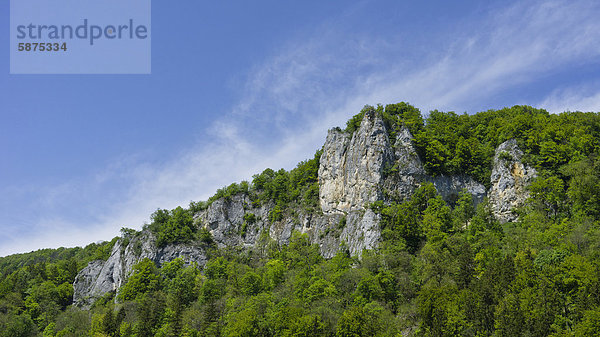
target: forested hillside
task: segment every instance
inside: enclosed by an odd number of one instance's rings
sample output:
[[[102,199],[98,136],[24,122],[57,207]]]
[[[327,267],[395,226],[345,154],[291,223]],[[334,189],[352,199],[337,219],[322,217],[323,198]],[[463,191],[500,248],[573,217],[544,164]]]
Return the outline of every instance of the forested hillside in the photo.
[[[322,150],[290,171],[267,169],[249,181],[231,185],[220,190],[206,202],[191,202],[188,208],[156,211],[142,231],[123,229],[121,238],[81,248],[46,250],[0,258],[0,336],[448,336],[596,336],[600,330],[600,120],[599,113],[566,112],[556,115],[524,105],[470,115],[433,111],[424,116],[407,102],[375,107],[367,106],[338,131],[349,137],[359,129],[367,112],[382,117],[389,143],[396,144],[405,127],[410,131],[417,154],[428,176],[468,175],[489,190],[496,149],[505,141],[514,140],[523,154],[522,161],[538,173],[528,188],[528,199],[515,210],[515,221],[503,222],[495,217],[487,198],[478,204],[466,189],[451,201],[443,199],[433,183],[422,182],[409,198],[400,198],[386,189],[383,197],[360,212],[375,212],[381,234],[376,248],[352,255],[343,239],[334,257],[324,258],[320,245],[312,243],[307,234],[294,231],[286,245],[274,239],[264,228],[256,233],[259,214],[245,212],[237,234],[242,238],[256,234],[256,245],[225,246],[216,243],[215,230],[198,215],[215,203],[244,197],[250,209],[267,209],[267,228],[302,213],[316,216],[322,212],[319,202],[319,168]],[[207,261],[202,265],[179,258],[160,264],[148,258],[137,261],[123,286],[100,297],[84,310],[73,305],[73,284],[79,272],[92,261],[107,260],[116,246],[142,252],[138,240],[146,235],[153,235],[157,247],[181,244],[201,247]],[[338,214],[339,221],[322,236],[335,235],[348,227],[346,214]],[[384,175],[401,174],[403,168],[392,165],[385,169]],[[501,152],[500,159],[511,159],[509,153]]]

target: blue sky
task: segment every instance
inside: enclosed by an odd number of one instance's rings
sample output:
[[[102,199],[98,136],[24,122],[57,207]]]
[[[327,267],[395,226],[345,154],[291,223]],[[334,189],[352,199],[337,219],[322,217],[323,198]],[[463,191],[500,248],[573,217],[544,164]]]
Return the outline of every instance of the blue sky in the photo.
[[[172,208],[209,197],[217,189],[234,181],[247,180],[267,167],[290,169],[321,147],[328,128],[342,124],[366,104],[409,102],[425,112],[434,109],[469,113],[525,103],[557,112],[568,110],[600,111],[600,4],[594,1],[431,1],[426,3],[390,1],[228,1],[227,5],[213,1],[152,1],[152,75],[9,75],[9,52],[0,53],[0,119],[0,256],[48,247],[73,246],[113,238],[123,226],[139,229],[156,208]],[[9,44],[9,1],[0,2],[0,44]]]

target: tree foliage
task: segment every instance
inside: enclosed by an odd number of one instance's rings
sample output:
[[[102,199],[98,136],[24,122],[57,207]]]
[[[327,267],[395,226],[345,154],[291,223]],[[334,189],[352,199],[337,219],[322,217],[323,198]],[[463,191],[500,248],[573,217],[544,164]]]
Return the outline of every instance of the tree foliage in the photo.
[[[326,259],[320,253],[320,247],[310,242],[308,235],[293,231],[287,245],[273,241],[264,230],[255,247],[217,249],[210,232],[194,219],[194,215],[216,202],[228,202],[238,197],[269,209],[269,226],[293,217],[294,211],[318,212],[318,171],[321,152],[290,171],[267,169],[249,181],[224,187],[205,202],[192,202],[188,209],[157,210],[146,228],[156,235],[158,246],[180,243],[212,247],[205,265],[200,266],[177,259],[159,266],[147,258],[136,264],[122,287],[98,300],[88,312],[72,307],[73,283],[78,272],[92,260],[109,258],[118,239],[79,248],[45,250],[0,258],[0,336],[452,336],[595,336],[600,328],[600,119],[597,113],[569,112],[557,115],[523,105],[471,115],[432,111],[424,119],[418,109],[404,103],[373,107],[367,106],[347,123],[346,132],[357,131],[366,112],[381,114],[392,145],[405,127],[412,133],[418,153],[429,175],[469,174],[488,186],[492,160],[497,145],[514,138],[524,153],[523,160],[538,170],[538,178],[529,186],[530,199],[517,211],[520,216],[517,222],[501,224],[494,219],[488,201],[478,202],[465,190],[451,204],[445,203],[432,184],[422,184],[409,199],[373,203],[370,207],[380,216],[381,240],[378,248],[351,257],[344,243],[336,255]],[[240,234],[247,235],[261,219],[258,214],[246,212]],[[139,238],[137,231],[123,229],[120,246]],[[347,226],[343,217],[338,226]]]

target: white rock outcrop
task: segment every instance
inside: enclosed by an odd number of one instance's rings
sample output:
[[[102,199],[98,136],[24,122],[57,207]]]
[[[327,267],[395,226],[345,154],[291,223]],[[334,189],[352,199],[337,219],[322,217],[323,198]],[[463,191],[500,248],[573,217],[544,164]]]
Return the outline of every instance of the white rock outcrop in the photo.
[[[472,194],[476,203],[482,202],[487,195],[494,215],[501,222],[514,221],[516,217],[512,210],[523,203],[528,197],[527,186],[536,175],[536,171],[520,162],[523,155],[514,139],[503,143],[496,150],[491,177],[491,188],[488,192],[483,185],[466,175],[442,176],[431,177],[427,175],[413,142],[413,138],[408,129],[404,127],[397,131],[395,144],[390,143],[389,133],[380,115],[374,110],[366,112],[359,128],[351,135],[338,128],[329,131],[323,148],[318,173],[320,211],[311,211],[299,207],[290,212],[282,220],[270,221],[269,215],[275,205],[271,202],[257,205],[244,193],[216,200],[194,217],[195,225],[209,230],[217,247],[257,247],[266,234],[280,245],[288,244],[294,231],[307,234],[311,242],[319,246],[321,254],[327,258],[333,257],[343,244],[352,255],[360,255],[364,249],[376,248],[380,240],[380,216],[368,207],[374,201],[406,200],[423,183],[432,182],[442,197],[449,203],[456,201],[460,192],[466,190]],[[154,235],[147,229],[127,240],[121,239],[117,241],[107,261],[93,261],[77,275],[74,285],[74,303],[85,308],[105,294],[119,289],[126,281],[134,264],[145,258],[149,258],[159,266],[180,256],[187,262],[203,266],[207,258],[201,243],[182,244],[157,247]]]
[[[206,256],[204,250],[200,247],[180,244],[176,245],[169,245],[157,249],[154,236],[148,231],[143,231],[140,235],[131,239],[126,247],[122,247],[123,239],[119,239],[114,245],[109,258],[105,261],[99,260],[91,262],[75,277],[73,301],[76,306],[87,308],[97,299],[110,291],[118,292],[119,288],[125,283],[134,265],[145,258],[149,258],[159,266],[180,257],[187,263],[197,263],[202,266],[206,263]]]
[[[432,182],[445,200],[450,203],[456,201],[460,192],[465,189],[472,194],[476,203],[481,202],[486,195],[486,188],[468,175],[440,176],[432,177],[427,175],[413,143],[413,138],[406,126],[399,130],[395,144],[391,146],[386,128],[382,119],[374,110],[366,113],[360,127],[351,137],[339,129],[330,129],[324,146],[319,168],[320,200],[321,208],[325,214],[343,214],[354,211],[363,210],[371,203],[378,200],[386,201],[389,196],[399,200],[408,199],[423,182]]]
[[[491,177],[491,187],[488,195],[491,208],[493,213],[499,222],[503,223],[517,220],[518,216],[514,212],[515,208],[524,204],[529,195],[527,187],[537,175],[535,169],[522,163],[523,152],[518,147],[516,140],[512,139],[499,145],[495,152]]]
[[[352,211],[364,209],[367,204],[381,199],[381,187],[384,177],[384,168],[393,161],[393,153],[383,121],[375,110],[366,112],[359,128],[350,138],[344,131],[337,129],[329,130],[321,157],[319,171],[319,195],[321,207],[324,213],[346,213]]]

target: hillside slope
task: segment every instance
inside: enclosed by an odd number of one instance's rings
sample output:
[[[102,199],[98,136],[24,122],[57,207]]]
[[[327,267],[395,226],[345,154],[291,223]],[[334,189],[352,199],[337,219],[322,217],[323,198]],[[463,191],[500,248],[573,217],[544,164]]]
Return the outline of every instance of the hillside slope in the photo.
[[[600,160],[596,158],[600,144],[600,116],[595,113],[567,113],[555,115],[525,106],[482,112],[472,116],[432,111],[425,121],[417,109],[403,102],[382,107],[366,107],[349,121],[345,129],[330,129],[322,150],[290,172],[266,170],[249,182],[230,185],[205,202],[191,203],[189,209],[157,210],[142,231],[123,229],[122,236],[101,247],[87,248],[86,265],[75,263],[68,277],[54,278],[45,270],[62,262],[32,262],[15,256],[2,259],[0,323],[7,327],[17,321],[24,330],[56,332],[69,330],[69,322],[77,317],[83,330],[113,335],[267,335],[391,335],[401,331],[406,335],[541,335],[571,333],[597,327],[595,289],[600,286],[596,253],[600,208]],[[20,276],[30,274],[33,281],[29,287],[15,287]],[[540,303],[530,301],[541,293],[548,300]],[[69,309],[71,303],[87,310]]]

